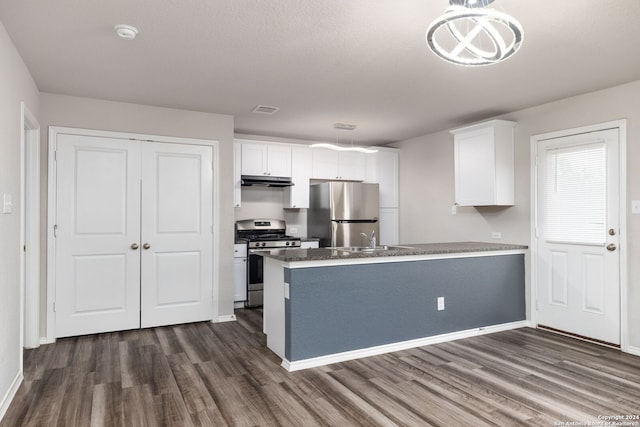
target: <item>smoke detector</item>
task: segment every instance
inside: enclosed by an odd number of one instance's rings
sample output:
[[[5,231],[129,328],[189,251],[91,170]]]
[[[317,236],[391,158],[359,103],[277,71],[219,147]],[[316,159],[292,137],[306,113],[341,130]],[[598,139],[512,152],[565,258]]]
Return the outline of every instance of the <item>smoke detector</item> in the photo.
[[[123,39],[128,40],[134,40],[139,32],[138,29],[130,25],[122,24],[118,24],[113,27],[117,35]]]

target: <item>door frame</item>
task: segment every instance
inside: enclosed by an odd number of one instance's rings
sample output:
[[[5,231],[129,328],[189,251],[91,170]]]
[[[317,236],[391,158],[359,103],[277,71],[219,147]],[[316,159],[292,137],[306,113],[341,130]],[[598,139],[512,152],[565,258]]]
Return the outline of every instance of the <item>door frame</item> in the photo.
[[[54,126],[50,126],[48,141],[48,191],[47,214],[47,275],[46,336],[46,343],[55,343],[55,280],[56,274],[55,267],[56,263],[54,227],[56,223],[56,204],[57,196],[56,189],[57,185],[56,178],[57,173],[56,166],[57,135],[64,134],[135,140],[139,141],[208,146],[212,147],[213,189],[212,229],[213,245],[213,259],[211,260],[213,268],[213,281],[212,286],[214,299],[219,293],[220,284],[219,253],[220,244],[219,221],[220,214],[219,141],[190,138],[175,137],[124,132],[96,130]],[[217,318],[218,305],[214,304],[212,320]]]
[[[619,246],[620,300],[620,347],[622,351],[629,352],[628,339],[628,321],[627,298],[628,293],[627,276],[627,163],[626,147],[627,143],[627,123],[626,119],[617,120],[535,135],[530,137],[531,163],[531,189],[530,272],[530,325],[535,328],[537,324],[538,279],[537,274],[538,246],[537,242],[538,234],[538,218],[537,214],[538,208],[537,167],[538,143],[544,140],[612,129],[619,129],[619,163],[618,167],[619,179],[619,204],[618,208],[619,214]]]
[[[25,104],[21,101],[21,176],[21,201],[20,271],[21,303],[21,348],[37,348],[40,344],[40,213],[40,126],[37,120]]]

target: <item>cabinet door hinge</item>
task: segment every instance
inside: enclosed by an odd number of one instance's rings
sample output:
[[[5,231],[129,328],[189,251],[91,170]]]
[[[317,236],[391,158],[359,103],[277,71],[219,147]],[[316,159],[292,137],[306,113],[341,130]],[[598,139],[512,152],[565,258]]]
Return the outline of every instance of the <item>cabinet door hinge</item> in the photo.
[[[58,227],[56,223],[53,227],[53,230],[54,238],[58,237],[57,236],[57,229]]]

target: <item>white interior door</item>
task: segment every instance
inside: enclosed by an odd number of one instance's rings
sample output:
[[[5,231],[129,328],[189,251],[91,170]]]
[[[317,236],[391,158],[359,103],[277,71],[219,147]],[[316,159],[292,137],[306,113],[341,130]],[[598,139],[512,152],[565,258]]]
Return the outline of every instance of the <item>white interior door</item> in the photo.
[[[213,250],[212,217],[213,203],[212,148],[208,146],[132,141],[123,139],[62,134],[57,137],[56,157],[55,300],[56,337],[60,337],[172,324],[211,319],[213,310]]]
[[[619,197],[620,185],[618,176],[619,154],[619,129],[607,130],[538,141],[537,191],[537,216],[538,220],[537,239],[537,307],[536,318],[538,325],[549,327],[613,344],[620,344],[620,310]]]
[[[139,289],[140,267],[140,251],[132,248],[132,244],[138,244],[140,237],[140,218],[139,147],[131,141],[74,135],[59,135],[57,141],[57,161],[56,236],[55,241],[56,261],[55,298],[56,336],[60,337],[134,328],[139,328],[140,293]]]
[[[213,203],[212,174],[212,148],[207,146],[170,144],[166,143],[144,143],[142,149],[142,181],[143,185],[142,206],[142,279],[141,284],[142,298],[141,327],[147,327],[207,320],[211,320],[213,308],[213,270],[212,207]]]

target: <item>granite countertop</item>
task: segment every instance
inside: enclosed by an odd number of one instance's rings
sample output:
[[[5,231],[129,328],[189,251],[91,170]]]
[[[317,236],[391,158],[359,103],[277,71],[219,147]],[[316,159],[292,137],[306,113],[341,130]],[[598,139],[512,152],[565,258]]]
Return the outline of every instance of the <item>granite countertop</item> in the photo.
[[[508,251],[519,251],[526,250],[528,247],[524,245],[517,245],[479,242],[453,242],[449,243],[439,243],[396,245],[387,250],[381,250],[369,252],[363,251],[351,251],[340,248],[326,248],[292,249],[274,250],[266,251],[261,255],[285,262],[338,260],[343,259],[390,257],[399,256],[408,256],[431,255],[464,253],[475,252]]]

